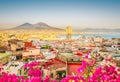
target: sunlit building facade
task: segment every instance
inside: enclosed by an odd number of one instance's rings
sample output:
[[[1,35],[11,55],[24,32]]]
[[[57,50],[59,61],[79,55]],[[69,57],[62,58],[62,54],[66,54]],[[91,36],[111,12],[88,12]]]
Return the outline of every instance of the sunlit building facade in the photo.
[[[67,40],[71,40],[72,38],[72,27],[71,26],[67,26],[66,29],[66,38]]]

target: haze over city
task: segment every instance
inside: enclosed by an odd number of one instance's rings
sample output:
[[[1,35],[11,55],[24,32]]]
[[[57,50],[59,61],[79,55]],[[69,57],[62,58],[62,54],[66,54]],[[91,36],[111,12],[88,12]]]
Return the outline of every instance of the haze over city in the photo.
[[[60,28],[64,28],[68,25],[72,26],[74,28],[72,29],[89,28],[120,28],[120,1],[118,0],[0,0],[0,29],[6,29],[15,27],[27,22],[33,24],[40,22],[44,22],[52,26]]]

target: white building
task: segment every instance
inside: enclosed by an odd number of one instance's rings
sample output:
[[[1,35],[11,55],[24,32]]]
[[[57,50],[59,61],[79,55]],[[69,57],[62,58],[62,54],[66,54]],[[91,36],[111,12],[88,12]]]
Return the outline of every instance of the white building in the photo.
[[[26,50],[28,51],[25,51],[22,53],[23,57],[26,56],[33,56],[40,55],[40,49],[38,48],[39,49],[35,48],[30,48],[28,49]]]

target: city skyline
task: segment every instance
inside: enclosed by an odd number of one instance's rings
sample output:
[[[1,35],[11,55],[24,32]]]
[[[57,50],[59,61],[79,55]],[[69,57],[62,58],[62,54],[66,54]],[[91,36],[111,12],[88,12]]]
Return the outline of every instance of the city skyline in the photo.
[[[30,23],[34,24],[40,22],[44,22],[52,26],[60,28],[64,28],[68,25],[72,26],[74,29],[85,28],[120,28],[120,1],[118,0],[0,0],[0,29],[4,29],[11,28],[15,27],[27,22]]]

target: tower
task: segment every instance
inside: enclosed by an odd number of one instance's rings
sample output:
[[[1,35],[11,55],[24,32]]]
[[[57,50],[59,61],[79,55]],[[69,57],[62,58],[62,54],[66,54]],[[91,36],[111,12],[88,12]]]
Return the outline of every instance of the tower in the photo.
[[[67,40],[71,40],[72,38],[72,30],[71,26],[67,26],[66,29],[66,38]]]

